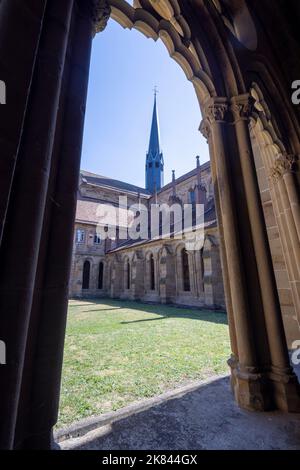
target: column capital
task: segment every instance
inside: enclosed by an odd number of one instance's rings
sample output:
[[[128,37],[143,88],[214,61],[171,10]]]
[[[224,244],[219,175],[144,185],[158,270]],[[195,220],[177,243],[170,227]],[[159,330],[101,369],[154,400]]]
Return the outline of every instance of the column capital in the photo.
[[[229,114],[228,116],[229,107],[229,103],[227,97],[213,97],[208,100],[204,109],[205,120],[207,120],[209,124],[216,122],[228,122]]]
[[[279,155],[276,159],[272,169],[271,170],[270,174],[271,180],[272,178],[275,183],[277,181],[284,176],[284,174],[296,171],[296,167],[298,160],[298,156],[285,153]]]
[[[93,32],[95,36],[98,33],[103,31],[106,27],[111,13],[111,8],[109,4],[108,0],[92,0],[92,19],[94,27],[94,31]]]
[[[240,120],[244,120],[249,121],[253,114],[255,107],[255,100],[250,94],[246,93],[246,94],[236,96],[231,98],[230,103],[231,101],[230,108],[234,122]]]
[[[205,139],[208,141],[210,137],[211,133],[211,127],[210,123],[208,119],[203,119],[200,124],[199,129],[199,130]]]

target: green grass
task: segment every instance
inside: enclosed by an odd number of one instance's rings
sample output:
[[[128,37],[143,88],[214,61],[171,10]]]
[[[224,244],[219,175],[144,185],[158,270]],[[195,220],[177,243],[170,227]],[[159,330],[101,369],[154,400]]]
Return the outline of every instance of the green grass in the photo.
[[[58,427],[69,424],[85,417],[99,414],[118,409],[140,399],[151,397],[194,379],[202,379],[229,371],[226,361],[230,354],[230,348],[226,315],[221,312],[204,311],[157,305],[148,305],[125,301],[70,301],[69,310],[62,381],[60,411]]]

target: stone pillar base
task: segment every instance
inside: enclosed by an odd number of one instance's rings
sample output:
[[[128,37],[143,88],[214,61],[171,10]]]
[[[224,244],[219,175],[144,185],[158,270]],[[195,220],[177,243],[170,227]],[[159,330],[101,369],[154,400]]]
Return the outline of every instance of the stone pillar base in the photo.
[[[259,373],[252,368],[241,370],[238,362],[235,357],[231,357],[228,362],[231,369],[231,385],[237,404],[242,408],[251,411],[268,411],[274,409],[274,407],[271,399],[269,383],[266,374]]]
[[[288,412],[300,413],[300,385],[297,377],[291,368],[284,370],[278,370],[272,367],[272,371],[269,374],[269,378],[271,382],[273,390],[273,395],[275,404],[278,409],[283,411]]]
[[[269,411],[277,409],[287,412],[300,412],[300,386],[296,376],[291,369],[280,371],[272,369],[272,372],[258,371],[253,368],[249,368],[241,369],[236,358],[233,355],[228,361],[231,371],[231,385],[236,401],[241,408],[251,411]]]

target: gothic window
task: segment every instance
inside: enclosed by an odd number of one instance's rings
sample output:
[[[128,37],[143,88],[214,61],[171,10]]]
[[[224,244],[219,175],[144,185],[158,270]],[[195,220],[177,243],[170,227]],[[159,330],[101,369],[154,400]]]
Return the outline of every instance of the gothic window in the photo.
[[[190,290],[190,280],[189,265],[189,261],[188,254],[186,249],[183,249],[182,252],[182,266],[183,284],[183,288],[185,292],[189,292]]]
[[[196,223],[196,195],[195,190],[190,190],[189,193],[189,202],[192,206],[192,226],[195,227]]]
[[[163,215],[161,210],[160,209],[159,216],[159,236],[162,236],[163,234]]]
[[[99,267],[98,285],[98,289],[101,290],[103,289],[103,278],[104,270],[104,266],[103,262],[100,262]]]
[[[160,166],[159,162],[156,162],[155,165],[156,168],[159,168]]]
[[[99,245],[101,244],[101,237],[99,235],[95,234],[94,239],[94,244]]]
[[[189,200],[190,204],[193,204],[194,205],[196,201],[195,192],[196,191],[192,190],[190,191],[189,192]]]
[[[150,257],[150,288],[153,292],[155,289],[155,264],[154,257],[152,254]]]
[[[200,251],[200,264],[201,280],[201,287],[203,291],[204,289],[204,278],[205,272],[204,261],[203,252],[204,254],[204,250],[203,247]]]
[[[76,232],[76,243],[79,244],[83,244],[85,241],[85,230],[81,229],[78,229]]]
[[[84,263],[83,268],[83,276],[82,289],[87,290],[89,289],[90,279],[90,262],[86,260]]]
[[[129,261],[127,261],[126,272],[126,278],[127,276],[126,282],[127,280],[126,284],[126,288],[129,290],[131,287],[131,269]]]

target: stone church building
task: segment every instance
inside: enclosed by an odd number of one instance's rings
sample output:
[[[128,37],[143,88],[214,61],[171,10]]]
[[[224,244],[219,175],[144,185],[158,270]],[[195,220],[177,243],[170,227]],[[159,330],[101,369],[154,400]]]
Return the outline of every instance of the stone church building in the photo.
[[[209,162],[201,166],[198,156],[195,162],[195,168],[177,179],[173,170],[172,183],[163,185],[164,162],[161,149],[157,105],[155,97],[149,147],[146,159],[146,189],[83,171],[81,171],[78,193],[70,290],[70,297],[105,297],[140,300],[149,302],[170,303],[184,305],[225,309],[225,302],[219,246],[219,237],[217,225],[212,180]],[[166,205],[170,208],[174,203],[182,206],[190,204],[193,210],[197,204],[204,204],[204,216],[202,221],[204,233],[195,250],[187,250],[184,232],[181,237],[167,236],[150,237],[146,240],[140,239],[105,239],[97,234],[97,227],[100,222],[97,213],[98,204],[117,205],[120,197],[126,197],[128,206],[118,209],[127,212],[133,204],[141,204],[149,210],[153,204]]]

